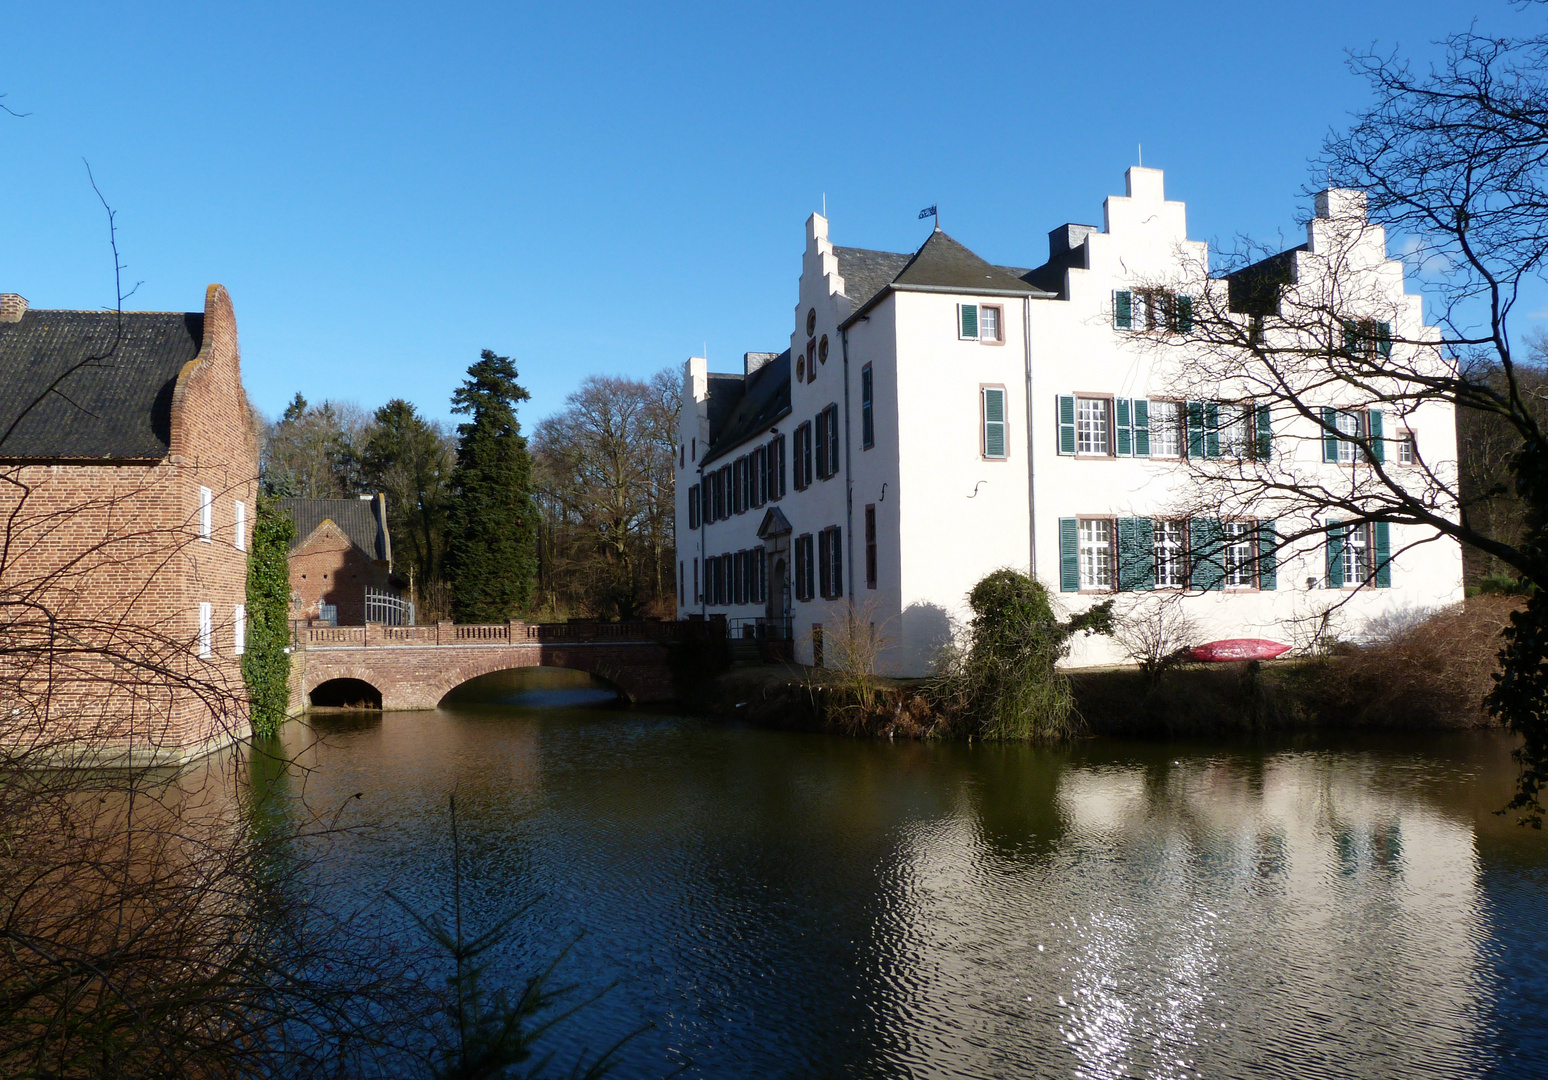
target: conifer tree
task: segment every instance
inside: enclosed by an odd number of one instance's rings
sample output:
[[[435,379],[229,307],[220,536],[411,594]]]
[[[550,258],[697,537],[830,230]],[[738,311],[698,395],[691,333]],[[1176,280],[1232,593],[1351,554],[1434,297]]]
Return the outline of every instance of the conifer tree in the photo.
[[[453,614],[457,621],[467,623],[506,620],[529,602],[536,568],[535,529],[531,497],[531,464],[516,416],[516,404],[531,397],[516,381],[517,371],[510,359],[486,349],[468,371],[469,378],[453,393],[453,412],[468,415],[469,421],[458,425],[459,442],[447,523],[446,571],[452,587]]]

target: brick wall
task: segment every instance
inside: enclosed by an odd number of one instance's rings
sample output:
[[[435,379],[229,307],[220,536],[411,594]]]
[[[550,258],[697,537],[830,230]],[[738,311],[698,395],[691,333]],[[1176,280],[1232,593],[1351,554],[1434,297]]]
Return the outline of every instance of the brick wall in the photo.
[[[336,604],[339,625],[362,625],[365,614],[364,598],[366,586],[393,592],[385,563],[373,559],[363,551],[333,522],[327,520],[290,553],[289,564],[293,619],[311,619],[319,617],[319,603]]]
[[[0,467],[0,587],[12,598],[36,600],[10,609],[33,613],[26,630],[39,649],[22,651],[0,671],[0,695],[10,697],[23,720],[35,720],[37,736],[152,757],[173,757],[247,733],[248,718],[239,660],[234,651],[236,606],[245,602],[247,552],[236,547],[236,503],[247,507],[241,548],[249,548],[257,491],[257,441],[241,378],[235,319],[229,296],[221,285],[207,289],[202,350],[179,374],[173,391],[170,455],[160,462],[108,465],[27,464]],[[200,656],[199,603],[212,605],[211,655]],[[212,492],[212,536],[201,537],[201,487]],[[49,626],[55,631],[52,647],[42,647]]]

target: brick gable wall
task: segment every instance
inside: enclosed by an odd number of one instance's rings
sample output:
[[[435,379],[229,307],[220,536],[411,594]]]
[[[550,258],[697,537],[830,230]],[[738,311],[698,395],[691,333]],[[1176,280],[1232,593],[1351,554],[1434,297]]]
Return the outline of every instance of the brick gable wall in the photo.
[[[365,590],[368,585],[379,590],[397,592],[392,587],[385,563],[374,560],[357,546],[331,519],[317,528],[290,553],[289,564],[293,619],[313,619],[319,617],[319,603],[336,604],[339,625],[362,625],[365,620]]]

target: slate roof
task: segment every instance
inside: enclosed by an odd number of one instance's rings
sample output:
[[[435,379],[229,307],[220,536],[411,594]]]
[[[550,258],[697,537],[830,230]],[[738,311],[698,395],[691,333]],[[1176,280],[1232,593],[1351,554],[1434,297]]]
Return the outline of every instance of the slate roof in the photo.
[[[708,463],[768,428],[791,410],[791,355],[789,348],[747,376],[727,375],[711,375],[709,385],[710,449],[700,461]]]
[[[936,230],[913,255],[835,248],[840,254],[840,275],[845,277],[846,293],[856,303],[852,313],[840,327],[851,325],[880,299],[888,286],[992,295],[1053,295],[1022,276],[1032,272],[991,264],[942,231]],[[861,288],[852,288],[844,259],[844,252],[857,253],[865,258],[853,259],[860,270]],[[882,274],[898,266],[889,279],[879,280]]]
[[[290,547],[293,552],[326,520],[331,520],[365,553],[375,561],[391,562],[390,543],[386,522],[380,512],[384,499],[337,499],[285,498],[276,500],[276,508],[291,513],[296,529]]]
[[[157,460],[170,453],[172,393],[181,368],[199,354],[203,336],[203,313],[129,312],[110,312],[28,309],[16,323],[0,323],[0,459],[55,460]]]
[[[857,310],[865,306],[905,268],[913,257],[909,254],[835,246],[833,250],[838,259],[839,273],[845,283],[845,293],[851,300]]]

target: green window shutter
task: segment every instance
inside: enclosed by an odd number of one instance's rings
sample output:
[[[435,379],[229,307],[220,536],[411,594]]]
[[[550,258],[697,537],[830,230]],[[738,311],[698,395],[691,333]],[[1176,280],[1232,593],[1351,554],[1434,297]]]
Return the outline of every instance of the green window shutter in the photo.
[[[1272,521],[1259,521],[1257,532],[1257,545],[1258,549],[1257,572],[1259,590],[1277,590],[1277,536],[1276,523]]]
[[[1204,403],[1196,401],[1188,401],[1185,406],[1188,443],[1188,457],[1192,459],[1201,459],[1205,457],[1204,414]]]
[[[1347,352],[1354,352],[1358,346],[1359,338],[1358,324],[1354,320],[1346,319],[1341,319],[1343,350]]]
[[[1205,591],[1222,589],[1224,580],[1223,542],[1223,528],[1219,519],[1190,519],[1188,523],[1191,564],[1190,584],[1192,588]]]
[[[1114,327],[1121,329],[1132,329],[1132,293],[1127,290],[1116,290],[1114,294]]]
[[[1272,455],[1272,424],[1270,406],[1261,404],[1254,407],[1255,427],[1255,442],[1254,455],[1259,460],[1269,460]]]
[[[1214,401],[1204,402],[1204,416],[1205,458],[1218,458],[1220,454],[1219,421],[1219,403]]]
[[[1344,545],[1344,530],[1338,527],[1340,523],[1339,519],[1328,519],[1326,551],[1326,575],[1329,588],[1340,588],[1344,585],[1342,557]]]
[[[1058,395],[1057,401],[1058,453],[1062,455],[1074,455],[1076,451],[1075,397],[1067,395]]]
[[[959,334],[962,339],[978,339],[978,309],[976,304],[960,304],[959,309],[960,327]]]
[[[984,455],[989,458],[1004,459],[1006,455],[1005,390],[996,388],[984,388],[982,392],[984,425],[983,439]]]
[[[1392,581],[1391,568],[1390,531],[1388,522],[1378,521],[1373,523],[1375,572],[1374,583],[1376,587],[1385,588],[1391,587]]]
[[[1381,410],[1373,409],[1367,412],[1367,430],[1371,460],[1376,463],[1381,463],[1385,462],[1384,432],[1383,415]]]
[[[1150,453],[1149,434],[1148,399],[1133,399],[1134,453],[1135,457],[1148,457]]]
[[[1392,351],[1392,335],[1391,324],[1387,322],[1377,322],[1378,347],[1379,353],[1385,358],[1390,358]]]
[[[1146,590],[1154,587],[1154,543],[1152,520],[1141,518],[1119,518],[1117,524],[1118,552],[1118,591]]]
[[[1193,328],[1193,297],[1180,294],[1176,299],[1177,324],[1176,329],[1182,333],[1190,333]]]
[[[1323,434],[1323,462],[1338,462],[1338,455],[1340,439],[1337,426],[1338,411],[1331,407],[1322,407],[1321,412],[1321,418],[1324,429]]]
[[[1080,588],[1080,573],[1078,547],[1078,518],[1060,518],[1059,523],[1060,573],[1060,591],[1065,592],[1078,592]]]
[[[1115,446],[1117,456],[1133,456],[1131,401],[1124,398],[1116,398],[1114,402],[1115,422]]]

